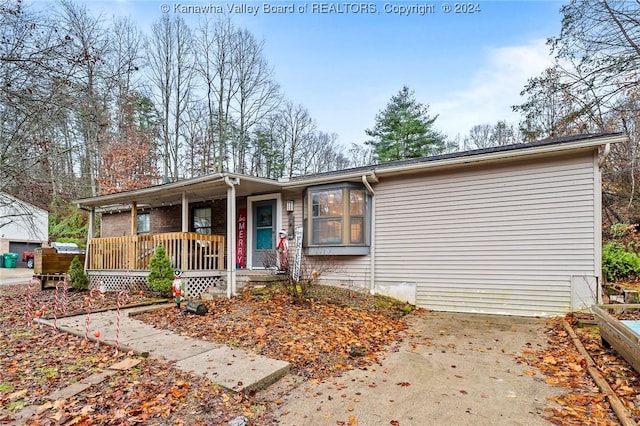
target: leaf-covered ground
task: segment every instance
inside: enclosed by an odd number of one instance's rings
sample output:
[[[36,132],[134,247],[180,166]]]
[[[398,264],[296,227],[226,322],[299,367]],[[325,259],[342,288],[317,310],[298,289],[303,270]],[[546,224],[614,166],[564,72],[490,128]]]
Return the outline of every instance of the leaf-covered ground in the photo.
[[[356,292],[335,288],[317,286],[309,302],[303,305],[293,304],[285,294],[276,290],[267,290],[259,293],[245,292],[237,299],[217,299],[205,302],[209,312],[202,316],[192,316],[188,322],[180,321],[177,317],[185,314],[174,308],[152,311],[135,317],[158,328],[169,329],[180,334],[205,340],[210,340],[248,349],[261,355],[290,362],[293,372],[307,378],[322,378],[339,373],[344,370],[370,364],[384,347],[400,338],[400,333],[407,328],[402,316],[411,311],[412,307],[381,296],[372,297]]]
[[[16,416],[26,406],[39,406],[45,409],[28,417],[23,424],[34,425],[143,425],[189,424],[194,425],[224,424],[240,416],[246,417],[252,425],[271,424],[267,417],[266,407],[244,395],[228,393],[208,380],[182,372],[164,361],[143,358],[138,366],[119,373],[73,397],[51,401],[47,396],[103,370],[131,355],[120,352],[117,356],[112,347],[87,343],[80,337],[58,332],[47,326],[29,326],[26,319],[27,307],[26,286],[0,286],[0,424],[13,424]],[[34,290],[32,296],[32,314],[45,307],[43,316],[51,317],[55,292]],[[85,311],[87,292],[69,292],[68,297],[68,312]],[[116,294],[107,293],[94,299],[93,310],[116,307]],[[129,300],[135,304],[156,300],[145,295],[137,295]]]
[[[84,342],[83,338],[55,331],[52,327],[30,325],[26,317],[38,314],[51,319],[55,306],[61,317],[62,302],[60,293],[56,303],[54,291],[33,289],[31,296],[27,295],[26,286],[0,286],[0,423],[12,423],[24,407],[40,407],[44,408],[27,418],[25,424],[34,425],[74,424],[81,425],[186,424],[201,425],[224,424],[242,415],[253,425],[266,425],[278,423],[270,418],[267,402],[258,401],[250,395],[228,393],[206,379],[182,372],[166,362],[155,359],[145,359],[132,369],[120,372],[72,397],[50,401],[49,395],[105,369],[128,356],[122,353],[116,355],[112,347]],[[401,317],[412,310],[410,306],[396,303],[390,299],[320,288],[315,301],[304,307],[293,306],[284,295],[267,293],[248,295],[232,300],[221,299],[211,302],[209,316],[191,316],[190,327],[179,331],[187,334],[249,348],[272,356],[292,360],[299,375],[318,377],[339,373],[343,370],[371,362],[384,345],[400,338],[399,333],[406,327]],[[68,313],[86,313],[88,292],[69,292],[65,303]],[[92,299],[92,311],[116,308],[116,293],[106,293]],[[174,308],[144,315],[148,320],[168,327],[173,315],[183,315]],[[156,299],[145,294],[135,294],[128,299],[131,304],[153,303]]]
[[[246,417],[250,425],[278,424],[270,415],[270,402],[258,400],[255,396],[229,393],[205,379],[182,372],[166,362],[154,359],[144,359],[135,367],[118,373],[72,397],[56,400],[47,398],[53,393],[105,369],[132,354],[116,354],[112,347],[85,342],[79,337],[28,324],[26,286],[0,286],[0,423],[11,423],[24,406],[42,406],[42,410],[28,417],[25,423],[31,425],[75,424],[79,425],[188,424],[198,425],[225,424],[240,416]],[[246,293],[233,300],[220,299],[208,302],[209,314],[202,316],[190,315],[189,327],[174,331],[195,337],[227,343],[292,363],[294,373],[303,380],[335,376],[347,369],[361,367],[373,362],[385,346],[401,338],[406,326],[403,318],[412,308],[389,299],[319,286],[306,306],[296,306],[279,292]],[[566,392],[549,403],[547,419],[558,425],[619,424],[608,403],[586,371],[586,363],[573,345],[558,318],[549,322],[548,334],[549,346],[544,350],[524,349],[520,360],[531,365],[532,381],[538,368],[543,374],[548,385],[566,387]],[[602,374],[626,406],[631,420],[640,422],[640,379],[637,373],[612,350],[601,346],[597,328],[572,320],[576,332],[598,366]],[[161,328],[175,328],[174,316],[183,314],[172,308],[148,313],[138,317]],[[31,314],[40,309],[43,316],[52,317],[55,292],[33,290]],[[86,305],[87,292],[70,292],[66,306],[69,312],[84,312]],[[93,310],[115,308],[117,295],[108,293],[93,300]],[[145,293],[130,297],[130,303],[143,304],[155,301]]]
[[[520,360],[538,369],[546,376],[545,383],[566,388],[566,392],[550,401],[556,404],[547,408],[547,419],[556,425],[585,425],[589,424],[608,425],[616,425],[620,423],[605,397],[587,371],[587,360],[579,353],[562,323],[562,318],[557,318],[549,321],[548,334],[548,347],[544,350],[524,350]],[[602,377],[607,381],[626,408],[630,419],[636,423],[640,421],[640,375],[632,369],[628,363],[613,350],[603,347],[597,326],[590,325],[592,318],[582,317],[580,321],[572,316],[566,316],[567,320],[572,326],[584,347],[594,361]]]

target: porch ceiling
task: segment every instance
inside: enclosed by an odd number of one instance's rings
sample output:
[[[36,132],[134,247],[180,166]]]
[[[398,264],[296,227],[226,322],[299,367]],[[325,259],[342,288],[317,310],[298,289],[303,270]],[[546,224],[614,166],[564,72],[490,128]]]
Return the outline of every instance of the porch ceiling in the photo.
[[[280,191],[281,183],[272,180],[229,174],[216,174],[197,178],[164,184],[141,189],[77,200],[75,202],[80,208],[102,208],[107,209],[111,207],[115,208],[129,205],[135,201],[140,207],[146,206],[155,207],[181,204],[183,195],[191,202],[226,198],[228,186],[225,180],[227,176],[231,182],[235,181],[236,196],[242,196]]]

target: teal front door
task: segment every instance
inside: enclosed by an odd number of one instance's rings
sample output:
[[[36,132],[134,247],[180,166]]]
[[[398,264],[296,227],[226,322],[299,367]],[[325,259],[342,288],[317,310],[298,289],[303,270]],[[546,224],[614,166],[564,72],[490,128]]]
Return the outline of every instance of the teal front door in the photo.
[[[277,232],[276,227],[276,200],[266,200],[253,203],[253,236],[252,259],[252,267],[257,268],[270,267],[275,266],[275,260],[274,251],[276,243]]]

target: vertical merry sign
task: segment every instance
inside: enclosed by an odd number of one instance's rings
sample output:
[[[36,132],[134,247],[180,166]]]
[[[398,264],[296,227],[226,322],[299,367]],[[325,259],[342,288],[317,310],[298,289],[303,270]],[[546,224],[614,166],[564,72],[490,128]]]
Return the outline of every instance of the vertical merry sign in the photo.
[[[236,248],[236,268],[244,268],[245,266],[246,240],[247,242],[247,211],[244,207],[243,209],[239,209],[238,214]]]

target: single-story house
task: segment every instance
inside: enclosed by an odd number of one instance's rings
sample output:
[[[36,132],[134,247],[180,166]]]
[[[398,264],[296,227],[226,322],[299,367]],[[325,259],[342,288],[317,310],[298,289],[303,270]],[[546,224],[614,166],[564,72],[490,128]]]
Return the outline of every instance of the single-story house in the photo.
[[[16,253],[21,255],[23,251],[30,251],[48,242],[48,212],[29,203],[12,196],[4,192],[0,192],[0,256],[4,253]],[[22,267],[26,265],[19,256],[17,266]]]
[[[150,255],[159,244],[165,245],[175,267],[184,271],[188,295],[194,298],[213,291],[230,296],[252,275],[269,272],[275,266],[268,255],[276,248],[279,229],[288,231],[290,257],[299,252],[303,261],[332,262],[322,279],[358,287],[370,292],[390,295],[431,310],[528,316],[549,316],[585,309],[601,300],[601,167],[611,144],[627,140],[622,133],[578,136],[450,154],[277,180],[227,173],[220,173],[129,191],[77,200],[77,205],[92,212],[90,225],[93,230],[96,212],[101,214],[101,237],[88,239],[86,266],[92,285],[120,286],[124,280],[144,279]]]

